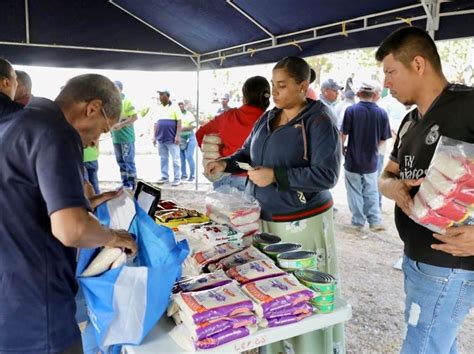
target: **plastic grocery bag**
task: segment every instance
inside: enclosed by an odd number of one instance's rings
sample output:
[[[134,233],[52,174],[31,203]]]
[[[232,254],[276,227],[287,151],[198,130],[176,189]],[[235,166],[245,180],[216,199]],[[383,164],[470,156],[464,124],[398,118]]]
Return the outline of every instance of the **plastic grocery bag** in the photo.
[[[173,232],[168,228],[156,224],[150,217],[128,194],[123,197],[114,199],[98,207],[96,214],[103,225],[120,226],[129,225],[128,231],[135,236],[139,250],[134,260],[129,264],[113,269],[94,277],[85,277],[79,276],[101,249],[81,249],[79,254],[76,275],[84,293],[90,319],[98,346],[104,348],[118,344],[139,344],[161,317],[167,308],[173,284],[180,277],[182,263],[189,253],[189,247],[185,240],[176,243]],[[135,215],[129,216],[132,211]]]
[[[414,199],[414,205],[411,216],[415,221],[433,231],[443,233],[447,227],[469,224],[474,224],[474,216],[473,212],[474,202],[474,144],[471,144],[442,136],[439,141],[426,175]]]

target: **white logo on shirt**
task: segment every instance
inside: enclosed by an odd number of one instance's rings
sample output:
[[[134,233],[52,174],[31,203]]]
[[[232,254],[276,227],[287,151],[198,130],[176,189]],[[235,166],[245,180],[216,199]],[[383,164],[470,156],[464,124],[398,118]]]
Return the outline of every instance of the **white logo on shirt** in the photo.
[[[439,126],[437,125],[435,125],[431,127],[430,131],[426,137],[425,139],[425,143],[428,145],[432,145],[432,144],[436,143],[440,135],[439,132]]]

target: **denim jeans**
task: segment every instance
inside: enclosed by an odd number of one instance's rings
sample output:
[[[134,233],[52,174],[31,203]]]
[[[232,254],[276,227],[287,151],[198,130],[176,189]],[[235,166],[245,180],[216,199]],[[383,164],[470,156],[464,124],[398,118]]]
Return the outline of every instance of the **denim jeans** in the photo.
[[[213,182],[213,188],[216,189],[224,185],[229,185],[236,188],[240,191],[245,191],[247,176],[233,175],[229,175],[231,176],[225,176],[220,179],[217,181]]]
[[[345,170],[345,182],[349,207],[352,214],[352,221],[351,219],[352,225],[363,226],[367,220],[370,225],[377,225],[381,223],[381,216],[379,202],[379,195],[377,181],[377,172],[366,174],[353,173]]]
[[[405,303],[405,319],[407,330],[401,353],[406,354],[457,353],[457,336],[459,329],[470,309],[474,308],[474,271],[441,267],[430,265],[412,260],[405,255],[402,267],[404,274],[404,282],[406,298]]]
[[[122,182],[125,188],[134,188],[136,181],[136,170],[134,158],[135,156],[135,148],[134,143],[122,143],[120,144],[114,143],[114,149],[117,163],[119,165]]]
[[[173,167],[174,177],[174,181],[180,181],[181,177],[180,154],[180,150],[179,145],[172,143],[158,143],[158,150],[160,158],[161,168],[161,179],[165,180],[169,180],[169,155],[171,156]]]
[[[190,172],[189,175],[190,179],[195,177],[195,167],[194,154],[197,143],[194,133],[190,136],[185,149],[180,148],[181,170],[181,177],[188,177],[186,166],[186,162],[188,163]]]
[[[84,180],[90,182],[93,187],[96,194],[100,194],[99,185],[97,172],[98,170],[98,161],[96,160],[92,161],[84,162]]]

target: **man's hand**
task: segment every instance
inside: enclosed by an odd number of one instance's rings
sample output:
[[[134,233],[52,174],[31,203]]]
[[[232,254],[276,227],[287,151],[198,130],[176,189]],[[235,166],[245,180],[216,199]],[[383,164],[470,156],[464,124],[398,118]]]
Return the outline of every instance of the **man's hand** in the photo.
[[[101,193],[96,195],[89,198],[89,204],[90,202],[92,208],[94,209],[101,204],[119,196],[123,193],[123,189],[120,189],[116,191],[110,191]]]
[[[137,253],[138,249],[137,245],[131,236],[127,231],[123,230],[113,230],[111,229],[109,230],[112,235],[112,240],[105,245],[105,247],[116,248],[121,248],[125,249],[125,251],[129,256],[133,256]]]
[[[180,141],[180,140],[179,136],[176,136],[174,142],[174,144],[179,145]]]
[[[211,161],[206,164],[205,169],[205,173],[210,176],[214,176],[220,172],[224,172],[227,165],[227,162],[223,160],[214,160],[216,161]]]
[[[421,184],[423,179],[413,180],[408,180],[392,179],[389,183],[385,183],[383,189],[382,194],[390,199],[394,200],[396,203],[402,210],[405,214],[410,215],[411,213],[411,209],[413,206],[413,200],[409,193],[412,188]]]
[[[117,123],[113,125],[112,125],[110,129],[112,131],[117,131],[123,128],[123,124],[121,123]]]
[[[250,180],[255,184],[260,187],[265,187],[275,182],[277,182],[276,181],[273,168],[263,167],[256,167],[255,170],[247,172]]]
[[[437,234],[433,234],[433,237],[442,242],[444,242],[440,244],[432,244],[430,248],[450,254],[457,257],[463,257],[474,256],[474,226],[470,225],[465,226],[453,227],[447,229],[445,235]]]

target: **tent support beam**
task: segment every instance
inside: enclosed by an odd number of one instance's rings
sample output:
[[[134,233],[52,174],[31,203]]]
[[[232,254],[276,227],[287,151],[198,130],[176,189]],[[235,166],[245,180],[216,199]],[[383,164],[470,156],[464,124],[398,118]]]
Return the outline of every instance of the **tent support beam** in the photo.
[[[440,0],[421,0],[422,5],[427,17],[426,31],[428,32],[432,39],[435,39],[435,32],[439,29],[440,9]]]
[[[240,8],[240,7],[235,4],[234,4],[232,0],[226,0],[227,4],[231,6],[240,13],[246,18],[254,24],[260,29],[264,32],[272,39],[272,43],[276,45],[276,39],[274,34],[272,33],[256,20],[246,12]]]
[[[369,24],[368,20],[376,16],[391,13],[409,8],[419,8],[422,4],[417,4],[394,10],[349,20],[330,24],[312,28],[292,33],[276,36],[277,44],[275,45],[269,43],[265,44],[268,40],[261,40],[248,43],[202,54],[201,63],[210,62],[220,60],[223,56],[227,58],[243,55],[249,55],[248,48],[252,48],[253,53],[277,48],[290,45],[293,45],[294,41],[289,40],[292,36],[308,34],[306,38],[297,40],[298,44],[314,41],[327,38],[341,36],[341,31],[323,35],[318,35],[318,32],[322,29],[333,27],[354,21],[363,21],[363,26],[353,29],[348,29],[344,32],[348,34],[369,30],[396,25],[405,23],[402,19],[398,19],[388,22],[373,24]],[[440,17],[449,16],[455,16],[469,14],[474,14],[474,10],[461,10],[438,14],[438,25]],[[412,17],[409,20],[416,21],[427,19],[427,15],[423,15]],[[256,45],[256,47],[251,47]]]
[[[200,76],[201,64],[201,60],[200,56],[197,56],[196,59],[196,113],[195,117],[196,129],[197,130],[199,126],[200,113],[199,115],[200,109],[199,101],[200,97]],[[199,150],[197,144],[196,143],[195,154],[195,190],[198,191],[199,185],[199,172],[198,174],[199,168],[198,160]]]
[[[115,3],[114,2],[113,0],[109,0],[109,3],[120,9],[120,10],[124,12],[138,21],[142,23],[161,35],[178,45],[187,51],[194,55],[198,54],[181,43],[170,36],[161,31],[142,19],[132,13],[121,6]]]
[[[138,50],[118,49],[113,48],[93,47],[85,47],[66,45],[60,45],[44,44],[32,43],[14,42],[0,41],[0,45],[11,45],[18,46],[35,47],[48,48],[65,49],[88,50],[94,51],[115,52],[125,53],[142,54],[153,55],[182,57],[193,58],[193,56],[186,54],[172,53],[164,52],[142,51]]]
[[[30,43],[30,37],[29,18],[29,5],[28,0],[26,0],[24,1],[25,13],[25,33],[26,43]]]

